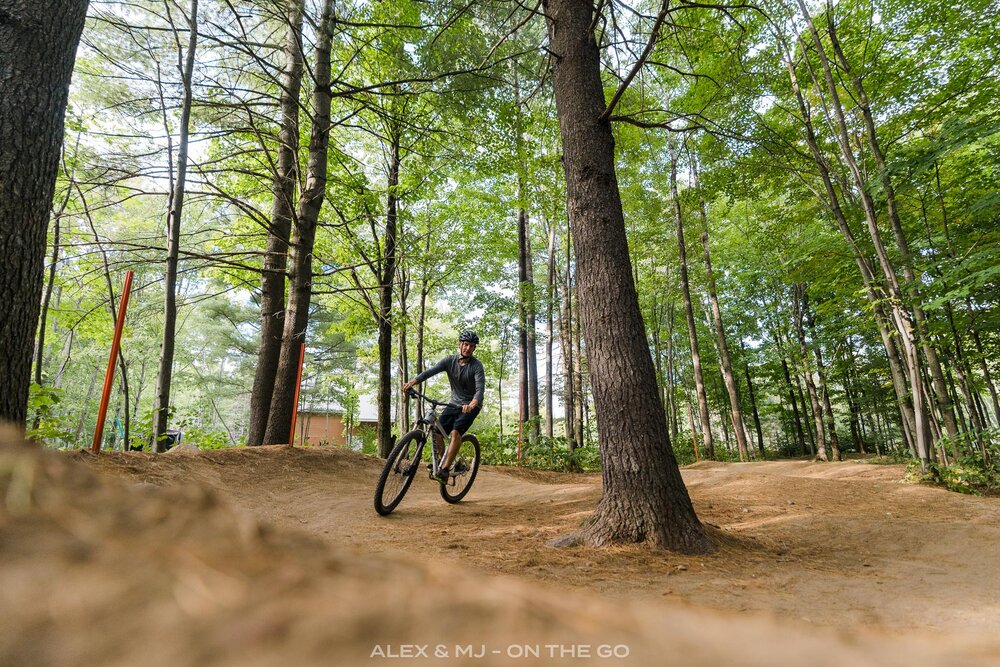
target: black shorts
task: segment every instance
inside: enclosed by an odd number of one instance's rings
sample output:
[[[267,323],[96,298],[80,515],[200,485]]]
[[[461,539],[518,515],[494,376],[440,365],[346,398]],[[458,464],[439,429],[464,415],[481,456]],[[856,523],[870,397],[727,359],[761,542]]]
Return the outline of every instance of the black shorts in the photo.
[[[468,413],[463,413],[461,408],[448,405],[442,412],[439,422],[445,433],[450,434],[452,430],[457,430],[459,433],[464,435],[469,429],[481,410],[482,405],[478,406]]]

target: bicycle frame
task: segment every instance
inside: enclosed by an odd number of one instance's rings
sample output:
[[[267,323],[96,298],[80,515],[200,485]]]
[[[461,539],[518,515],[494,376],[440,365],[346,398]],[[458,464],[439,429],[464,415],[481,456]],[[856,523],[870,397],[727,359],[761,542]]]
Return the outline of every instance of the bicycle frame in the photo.
[[[448,448],[443,447],[439,455],[435,450],[434,439],[440,437],[443,445],[449,438],[440,422],[437,410],[442,407],[459,407],[448,403],[437,401],[411,389],[409,395],[427,400],[430,406],[424,417],[418,419],[414,429],[405,434],[393,448],[376,485],[374,501],[375,510],[384,517],[393,511],[406,493],[418,470],[424,466],[423,451],[428,439],[432,440],[431,463],[427,465],[432,477],[439,480],[443,461],[447,456]],[[450,504],[458,503],[465,497],[474,482],[479,468],[481,446],[473,434],[465,434],[462,438],[462,445],[457,454],[455,469],[448,474],[447,483],[440,484],[440,492],[443,499]]]
[[[447,452],[448,448],[449,436],[440,425],[436,409],[452,405],[437,401],[411,388],[410,395],[420,397],[429,403],[431,407],[427,411],[426,415],[417,421],[417,428],[423,431],[425,435],[423,442],[419,445],[414,457],[414,465],[420,465],[423,448],[429,440],[433,442],[434,432],[441,435],[444,447],[439,461],[432,444],[431,449],[432,474],[436,475],[440,469],[440,464]]]

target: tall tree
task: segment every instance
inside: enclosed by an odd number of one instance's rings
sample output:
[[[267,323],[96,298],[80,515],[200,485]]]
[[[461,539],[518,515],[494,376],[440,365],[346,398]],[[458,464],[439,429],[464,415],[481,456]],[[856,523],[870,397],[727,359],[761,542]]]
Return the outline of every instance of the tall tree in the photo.
[[[672,147],[670,157],[671,164],[670,173],[670,186],[676,227],[679,253],[680,277],[688,332],[694,379],[704,446],[706,454],[709,458],[714,458],[714,440],[712,434],[709,409],[697,333],[688,274],[688,265],[681,204],[677,183],[677,166],[678,158],[676,149]]]
[[[730,404],[732,419],[741,460],[748,460],[748,447],[738,384],[733,369],[714,276],[712,268],[709,240],[709,228],[706,203],[700,187],[697,162],[692,158],[692,168],[694,187],[698,190],[699,204],[699,213],[702,224],[701,243],[702,241],[706,277],[714,325],[719,351],[721,369]]]
[[[297,408],[294,404],[295,385],[301,345],[304,341],[309,319],[309,310],[312,296],[314,248],[319,216],[326,194],[328,156],[331,122],[331,48],[333,24],[333,0],[324,0],[317,35],[314,66],[312,72],[314,84],[310,117],[311,123],[309,150],[305,185],[299,197],[292,233],[289,299],[283,325],[282,345],[267,427],[264,438],[265,443],[291,443],[291,426],[292,416]]]
[[[246,443],[251,446],[262,444],[267,424],[279,363],[285,311],[285,293],[288,247],[295,211],[295,196],[298,179],[299,109],[304,65],[302,48],[303,0],[287,0],[285,15],[286,20],[279,102],[280,114],[278,142],[274,165],[271,214],[261,278],[260,321],[260,337],[253,389],[251,393],[249,427]]]
[[[643,324],[629,258],[622,206],[614,165],[614,144],[601,75],[600,51],[595,36],[595,8],[590,0],[545,0],[544,5],[553,60],[552,75],[563,150],[568,214],[573,228],[579,304],[590,364],[592,387],[599,419],[603,496],[591,521],[568,540],[596,545],[648,541],[657,546],[689,552],[705,552],[713,549],[694,511],[671,449],[665,447],[667,428]]]
[[[198,0],[191,0],[186,17],[188,38],[186,52],[182,49],[178,37],[178,65],[181,76],[182,94],[177,153],[177,168],[175,177],[171,166],[172,186],[169,199],[166,268],[164,278],[164,327],[154,401],[153,450],[159,452],[166,450],[164,438],[168,426],[177,319],[177,286],[180,237],[187,178],[194,70],[198,41]],[[169,4],[165,4],[168,20],[174,23]]]
[[[0,295],[5,311],[0,330],[0,371],[8,389],[0,393],[0,419],[23,425],[26,416],[31,373],[31,363],[43,284],[43,270],[47,231],[63,139],[64,120],[73,65],[88,6],[87,0],[17,0],[0,5],[0,188],[0,254],[5,258],[0,267]]]
[[[384,251],[379,278],[378,340],[379,372],[377,389],[378,423],[377,440],[380,457],[388,457],[392,446],[390,404],[392,389],[391,377],[392,373],[392,322],[391,317],[393,284],[395,280],[397,259],[397,226],[398,219],[401,129],[397,121],[390,121],[388,156],[387,204],[384,228]]]

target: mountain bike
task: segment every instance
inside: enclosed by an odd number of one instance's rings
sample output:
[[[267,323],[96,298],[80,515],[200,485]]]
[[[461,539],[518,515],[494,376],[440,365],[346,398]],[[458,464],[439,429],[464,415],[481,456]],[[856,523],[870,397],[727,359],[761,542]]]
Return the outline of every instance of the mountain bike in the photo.
[[[421,466],[425,465],[430,477],[435,477],[441,467],[448,446],[449,436],[440,425],[437,410],[450,404],[432,399],[412,388],[408,393],[412,397],[422,398],[431,406],[424,417],[418,421],[416,428],[405,434],[390,452],[375,489],[374,504],[376,511],[383,516],[390,514],[402,500]],[[446,484],[439,484],[441,497],[450,504],[459,503],[469,491],[477,475],[480,462],[480,444],[474,434],[464,434]],[[430,463],[423,464],[423,452],[428,440],[433,440],[433,433],[439,433],[444,442],[439,451],[436,444],[430,448]]]

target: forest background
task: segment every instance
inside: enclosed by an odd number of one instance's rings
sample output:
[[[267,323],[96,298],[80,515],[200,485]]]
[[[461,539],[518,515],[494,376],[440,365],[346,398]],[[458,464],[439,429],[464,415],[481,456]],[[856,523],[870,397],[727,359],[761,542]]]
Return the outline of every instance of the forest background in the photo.
[[[541,4],[518,3],[143,0],[91,3],[75,66],[49,234],[44,295],[27,421],[30,432],[56,447],[88,443],[125,272],[136,274],[105,447],[162,447],[168,426],[202,447],[287,442],[299,343],[307,343],[302,402],[357,410],[362,394],[377,397],[380,425],[366,440],[368,449],[385,454],[393,433],[406,431],[417,409],[398,392],[401,384],[454,347],[458,330],[476,329],[490,387],[477,427],[489,462],[513,462],[523,432],[527,464],[572,468],[598,466],[588,353],[579,324],[573,245],[549,67],[560,57],[549,49]],[[1000,41],[989,0],[948,7],[925,2],[841,2],[822,4],[601,3],[595,18],[633,272],[674,454],[680,461],[810,455],[829,460],[853,452],[913,458],[960,489],[975,490],[997,485],[1000,238],[1000,147],[997,96]]]

